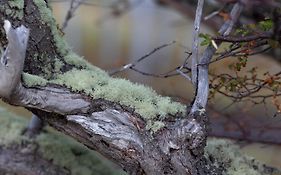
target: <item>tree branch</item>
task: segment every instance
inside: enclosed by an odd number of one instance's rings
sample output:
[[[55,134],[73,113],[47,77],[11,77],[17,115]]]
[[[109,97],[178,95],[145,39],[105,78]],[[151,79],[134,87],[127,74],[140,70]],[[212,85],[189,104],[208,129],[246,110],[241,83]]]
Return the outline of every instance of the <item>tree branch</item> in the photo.
[[[204,52],[203,55],[200,60],[198,68],[198,83],[196,96],[190,112],[192,113],[199,110],[200,109],[205,107],[207,103],[209,91],[209,87],[208,70],[209,63],[212,57],[215,53],[216,49],[213,45],[209,45]],[[233,8],[230,14],[230,20],[226,21],[223,25],[219,31],[219,35],[225,36],[229,35],[238,19],[242,11],[243,7],[243,5],[239,3],[236,3]],[[218,47],[220,44],[220,42],[215,44],[217,44]]]
[[[169,174],[200,174],[199,169],[207,169],[208,165],[205,161],[204,167],[200,161],[204,159],[203,154],[207,130],[205,123],[205,113],[197,113],[187,119],[176,120],[183,115],[179,113],[172,118],[170,113],[163,114],[163,119],[157,121],[149,120],[145,120],[145,116],[141,116],[130,107],[103,99],[94,99],[83,93],[76,93],[66,88],[59,84],[55,84],[50,81],[44,80],[44,83],[40,85],[32,85],[28,87],[20,81],[22,71],[15,71],[11,74],[18,79],[13,83],[12,90],[0,94],[1,97],[5,97],[5,101],[11,104],[26,107],[34,114],[58,130],[70,135],[90,148],[95,150],[110,159],[114,161],[130,174],[146,174],[157,175],[166,172]],[[26,50],[27,37],[24,39],[25,47],[21,47],[21,39],[17,32],[21,32],[21,27],[15,29],[11,26],[8,32],[14,32],[11,36],[8,35],[8,46],[6,52],[9,57],[7,61],[7,65],[18,64],[23,68],[25,48]],[[0,85],[5,87],[11,82],[1,78]],[[149,125],[154,126],[155,130],[149,130]],[[214,166],[211,171],[216,171]],[[3,75],[7,74],[3,69]],[[12,48],[14,52],[9,52]],[[107,76],[103,74],[99,76]]]
[[[199,57],[198,52],[199,38],[200,26],[202,15],[203,8],[204,4],[204,0],[198,0],[198,2],[195,16],[193,32],[192,52],[192,67],[191,65],[192,71],[192,82],[195,88],[197,88],[198,78],[197,80],[198,69],[197,64],[198,66],[198,61]]]
[[[10,22],[6,20],[5,23],[4,27],[6,31],[8,42],[9,43],[4,53],[1,58],[0,69],[0,82],[4,82],[0,84],[0,93],[1,97],[8,98],[12,95],[11,94],[18,85],[24,65],[25,55],[27,44],[29,34],[29,30],[23,26],[18,27],[17,29],[13,29]]]

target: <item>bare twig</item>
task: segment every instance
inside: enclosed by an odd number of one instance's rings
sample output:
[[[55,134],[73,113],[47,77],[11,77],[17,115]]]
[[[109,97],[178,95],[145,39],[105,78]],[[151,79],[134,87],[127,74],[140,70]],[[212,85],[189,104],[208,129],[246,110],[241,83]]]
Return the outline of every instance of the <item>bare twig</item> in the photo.
[[[90,0],[84,0],[83,2],[82,0],[80,4],[83,5],[90,6],[94,6],[106,8],[110,8],[113,6],[109,4],[107,4],[95,3]],[[71,0],[51,0],[48,2],[55,3],[66,3],[70,1]]]
[[[144,1],[142,0],[136,0],[132,2],[127,0],[117,0],[110,4],[111,12],[112,13],[107,14],[99,19],[96,23],[99,25],[100,24],[101,24],[108,19],[113,18],[121,17],[122,16],[133,10],[141,5]]]
[[[223,3],[225,4],[218,10],[217,10],[206,16],[204,18],[205,21],[210,19],[217,15],[226,7],[227,3]]]
[[[176,71],[185,78],[190,81],[191,81],[191,78],[181,70],[179,69],[176,70]]]
[[[85,0],[71,0],[70,5],[70,6],[69,10],[68,10],[64,21],[62,27],[62,31],[64,31],[68,24],[68,23],[71,19],[72,18],[73,18],[75,12],[83,2]]]
[[[231,36],[226,37],[224,36],[219,36],[213,37],[213,40],[219,41],[230,42],[247,42],[259,39],[267,39],[271,38],[273,34],[270,32],[266,32],[264,33],[248,36],[242,36],[244,37],[233,36],[235,37]]]
[[[139,63],[146,59],[153,54],[158,51],[164,48],[174,44],[176,43],[176,41],[172,41],[172,42],[165,44],[162,45],[152,50],[152,51],[145,55],[141,57],[135,61],[131,63],[127,64],[120,68],[116,70],[110,72],[110,73],[108,74],[113,75],[120,72],[124,71],[128,69],[132,69],[133,71],[132,67],[133,68]]]

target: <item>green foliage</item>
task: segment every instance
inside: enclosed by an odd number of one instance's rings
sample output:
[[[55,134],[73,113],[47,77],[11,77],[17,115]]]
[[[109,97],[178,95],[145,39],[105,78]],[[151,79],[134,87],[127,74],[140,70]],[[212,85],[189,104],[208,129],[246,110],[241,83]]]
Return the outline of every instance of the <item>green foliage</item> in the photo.
[[[230,70],[233,70],[238,72],[241,71],[242,68],[246,67],[248,58],[247,56],[239,56],[238,59],[238,61],[229,65],[228,66]]]
[[[249,34],[250,32],[250,31],[246,26],[245,28],[245,24],[242,28],[237,28],[234,33],[237,35],[245,36]]]
[[[264,20],[259,22],[258,25],[259,29],[263,30],[264,31],[268,31],[272,29],[273,27],[273,23],[272,19],[266,19]]]
[[[204,40],[199,44],[202,46],[210,45],[211,44],[212,38],[209,34],[205,34],[201,33],[200,32],[199,37]]]
[[[236,29],[234,33],[237,35],[245,36],[252,33],[256,33],[261,30],[262,31],[270,31],[273,27],[273,23],[272,19],[266,19],[262,21],[261,21],[256,24],[246,24],[242,25],[242,27]]]

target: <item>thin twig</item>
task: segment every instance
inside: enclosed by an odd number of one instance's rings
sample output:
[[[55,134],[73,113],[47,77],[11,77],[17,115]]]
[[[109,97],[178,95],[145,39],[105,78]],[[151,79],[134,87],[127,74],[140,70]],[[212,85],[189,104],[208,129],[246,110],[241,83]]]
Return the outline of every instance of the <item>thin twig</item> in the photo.
[[[164,48],[172,45],[176,43],[176,41],[172,41],[172,42],[165,44],[162,45],[152,50],[152,51],[145,55],[133,62],[125,65],[122,67],[116,70],[114,70],[109,73],[111,75],[115,75],[113,74],[119,73],[128,69],[132,69],[134,67],[139,63],[146,59],[153,54],[158,51]]]
[[[185,78],[190,81],[191,81],[191,78],[186,74],[179,69],[176,70],[176,71]]]
[[[225,8],[228,3],[224,3],[224,5],[218,10],[217,10],[206,16],[204,18],[205,21],[210,19],[217,15]]]
[[[85,0],[71,0],[70,5],[70,6],[69,10],[68,10],[64,21],[62,27],[62,31],[64,31],[67,26],[69,21],[73,18],[75,12],[83,2]]]
[[[247,42],[259,39],[268,39],[272,37],[273,33],[269,32],[264,32],[266,33],[252,35],[250,36],[245,36],[241,37],[235,36],[229,36],[227,37],[223,36],[219,36],[213,37],[213,40],[228,42]]]
[[[82,4],[80,5],[93,6],[108,8],[111,8],[112,6],[111,4],[107,4],[95,3],[91,1],[93,0],[85,0],[79,4]],[[67,3],[70,1],[68,0],[51,0],[48,2],[53,3]]]

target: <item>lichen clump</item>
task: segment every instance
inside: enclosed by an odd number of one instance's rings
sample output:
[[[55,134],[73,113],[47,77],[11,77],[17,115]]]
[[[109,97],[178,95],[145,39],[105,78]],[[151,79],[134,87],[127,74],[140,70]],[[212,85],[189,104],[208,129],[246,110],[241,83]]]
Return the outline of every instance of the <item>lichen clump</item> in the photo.
[[[22,117],[17,117],[14,115],[8,112],[4,109],[0,107],[0,141],[1,145],[7,145],[12,142],[17,142],[20,140],[22,131],[26,127],[28,122]]]
[[[33,75],[27,73],[23,73],[22,75],[22,79],[24,84],[29,87],[32,87],[38,85],[44,86],[46,85],[48,81],[41,77]]]
[[[7,2],[0,3],[0,11],[6,15],[15,19],[21,19],[23,18],[24,10],[23,12],[24,5],[24,1],[22,0],[15,0],[11,1],[11,0]]]
[[[244,155],[243,156],[239,150],[239,147],[232,142],[228,140],[220,139],[209,139],[207,143],[207,145],[205,149],[205,157],[212,160],[214,166],[223,168],[225,169],[224,174],[227,175],[271,175],[272,173],[269,169],[265,168],[265,166],[261,163],[257,161],[254,158]]]

